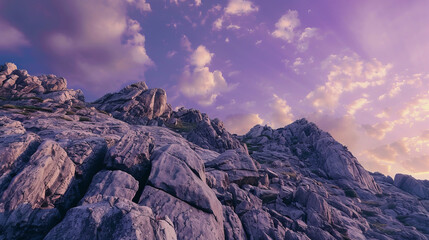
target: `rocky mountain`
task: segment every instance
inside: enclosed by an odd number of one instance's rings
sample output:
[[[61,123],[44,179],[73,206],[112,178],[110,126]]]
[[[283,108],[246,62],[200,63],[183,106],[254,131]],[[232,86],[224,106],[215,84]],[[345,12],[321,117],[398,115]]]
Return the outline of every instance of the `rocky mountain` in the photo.
[[[429,239],[429,183],[400,173],[394,178],[366,171],[348,149],[312,123],[302,119],[280,129],[272,129],[266,126],[255,126],[243,137],[228,133],[221,122],[193,109],[180,109],[174,112],[167,102],[167,95],[163,89],[150,89],[142,82],[130,85],[118,92],[109,94],[92,103],[85,102],[81,91],[68,89],[65,79],[51,75],[35,77],[9,63],[0,67],[0,239]]]

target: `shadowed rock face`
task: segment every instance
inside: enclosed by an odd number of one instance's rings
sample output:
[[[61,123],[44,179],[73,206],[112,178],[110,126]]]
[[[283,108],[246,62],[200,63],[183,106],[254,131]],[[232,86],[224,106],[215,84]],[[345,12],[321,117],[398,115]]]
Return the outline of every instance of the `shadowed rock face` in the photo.
[[[0,239],[323,239],[429,239],[429,213],[428,182],[414,179],[410,176],[398,174],[394,180],[381,174],[367,172],[346,148],[316,126],[303,119],[277,130],[257,125],[242,137],[229,134],[221,122],[195,110],[181,109],[174,112],[166,102],[165,92],[161,89],[150,89],[142,82],[128,86],[117,93],[109,94],[92,104],[85,103],[79,91],[67,89],[65,79],[50,75],[35,77],[11,64],[0,66]]]

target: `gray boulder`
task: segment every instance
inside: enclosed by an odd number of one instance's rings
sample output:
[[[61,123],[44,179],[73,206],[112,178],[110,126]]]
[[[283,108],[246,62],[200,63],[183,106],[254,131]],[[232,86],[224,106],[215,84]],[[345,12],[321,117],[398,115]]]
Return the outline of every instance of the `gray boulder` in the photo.
[[[139,187],[138,181],[134,179],[131,175],[121,171],[101,171],[93,177],[92,182],[87,191],[81,202],[88,204],[94,203],[99,196],[97,195],[106,196],[110,196],[132,200],[137,192]]]
[[[128,239],[149,240],[153,239],[174,240],[177,238],[170,219],[155,216],[150,208],[138,205],[126,199],[113,197],[109,196],[102,199],[103,200],[92,204],[87,204],[70,209],[63,220],[50,231],[44,239],[48,240],[53,239],[65,239],[69,240],[74,239]]]
[[[423,199],[429,199],[429,182],[425,185],[423,181],[416,180],[416,179],[409,175],[400,174],[396,174],[394,180],[394,185],[399,188],[411,194]]]
[[[223,217],[222,208],[214,193],[207,185],[205,181],[204,167],[203,162],[191,149],[178,145],[169,145],[160,149],[153,154],[152,163],[152,169],[148,181],[148,185],[164,191],[181,200],[189,204],[206,212],[214,214],[214,215],[218,221],[222,222]]]
[[[48,207],[52,208],[58,199],[65,193],[75,174],[75,165],[68,157],[65,151],[55,142],[47,140],[41,144],[36,152],[31,157],[28,164],[18,175],[14,177],[9,185],[0,198],[1,202],[0,208],[8,210],[12,210],[16,208],[21,204],[28,203],[34,208]]]
[[[133,176],[140,181],[147,176],[150,170],[150,155],[152,151],[153,147],[153,139],[148,133],[142,132],[130,131],[124,135],[116,145],[109,150],[106,156],[105,162],[107,169],[116,169],[124,171],[129,173]]]
[[[224,239],[223,215],[221,218],[217,217],[212,213],[198,207],[189,204],[169,194],[164,191],[150,186],[146,186],[143,192],[139,202],[140,205],[150,207],[153,211],[155,215],[162,216],[168,216],[168,218],[172,219],[177,236],[178,239],[190,240],[192,239],[203,240],[208,239],[219,240]]]

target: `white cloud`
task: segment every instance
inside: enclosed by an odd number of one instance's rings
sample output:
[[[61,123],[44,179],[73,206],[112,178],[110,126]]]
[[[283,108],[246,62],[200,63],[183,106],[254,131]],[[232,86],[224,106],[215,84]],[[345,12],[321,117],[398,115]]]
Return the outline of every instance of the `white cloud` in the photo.
[[[290,106],[288,105],[286,101],[275,94],[273,94],[273,98],[272,101],[269,106],[270,106],[271,112],[272,112],[270,116],[270,125],[274,128],[284,127],[292,122],[294,117],[291,111],[292,110]]]
[[[300,25],[300,21],[298,17],[298,12],[295,10],[288,10],[288,12],[282,16],[281,17],[275,25],[276,29],[272,34],[274,37],[282,39],[288,42],[288,43],[292,43],[295,37],[295,28],[299,26]]]
[[[299,58],[296,58],[294,62],[292,64],[292,68],[297,75],[300,71],[299,70],[299,66],[300,68],[303,64],[304,65],[303,59],[301,57],[297,57]]]
[[[129,3],[133,5],[142,12],[149,12],[151,11],[151,7],[149,3],[146,2],[146,0],[125,0]]]
[[[401,119],[397,122],[404,123],[412,123],[418,121],[424,121],[429,119],[429,90],[427,93],[416,96],[416,97],[406,104],[405,108],[400,111],[400,113]]]
[[[257,40],[255,43],[255,45],[258,45],[262,43],[262,40]]]
[[[378,99],[381,100],[388,98],[393,98],[397,96],[400,92],[404,90],[404,88],[408,87],[415,88],[421,88],[425,79],[427,81],[428,77],[420,73],[417,74],[414,74],[410,76],[404,75],[396,74],[392,81],[390,85],[390,89],[385,93],[379,96]]]
[[[260,118],[261,117],[257,114],[249,113],[251,114],[236,114],[227,116],[227,117],[224,122],[226,128],[229,132],[241,135],[245,134],[254,126],[260,124],[262,124],[264,120]]]
[[[200,1],[202,0],[195,0],[195,4],[196,6],[200,6],[202,2]]]
[[[191,54],[189,62],[191,63],[185,67],[180,84],[180,91],[187,97],[195,99],[198,104],[205,106],[211,105],[221,93],[231,89],[224,78],[222,72],[217,70],[211,72],[208,66],[210,64],[213,54],[208,51],[205,46],[201,45]]]
[[[254,5],[251,1],[247,0],[229,0],[229,2],[225,10],[226,15],[227,14],[234,15],[245,15],[254,12],[258,11],[258,7]]]
[[[203,67],[209,64],[211,61],[213,54],[208,51],[205,46],[201,45],[197,47],[197,49],[191,54],[190,61],[191,65],[193,65],[197,67]]]
[[[323,68],[328,70],[327,76],[327,80],[324,85],[320,85],[306,96],[306,99],[310,101],[314,107],[320,111],[327,110],[334,111],[338,104],[341,95],[346,92],[352,92],[357,89],[365,89],[370,87],[379,86],[385,83],[385,78],[389,69],[392,68],[390,64],[383,65],[382,63],[375,59],[369,61],[365,61],[355,54],[351,56],[346,56],[330,55],[323,64]]]
[[[369,100],[365,98],[360,98],[354,101],[350,104],[347,107],[347,112],[349,115],[353,115],[365,105],[369,103]]]
[[[298,39],[297,45],[297,49],[302,52],[306,51],[308,48],[309,44],[309,40],[318,36],[318,30],[315,28],[308,27],[304,29],[304,30],[300,35]]]
[[[223,21],[223,17],[219,17],[218,20],[217,18],[213,24],[213,29],[216,30],[220,30],[222,29]]]
[[[275,25],[276,29],[271,33],[273,37],[279,38],[289,43],[295,43],[298,50],[302,52],[306,51],[308,48],[310,39],[314,38],[318,36],[318,29],[313,27],[307,27],[303,30],[299,30],[298,28],[301,24],[300,20],[298,16],[298,12],[295,10],[289,10],[286,14],[282,15]]]
[[[240,26],[232,24],[231,24],[227,26],[227,29],[237,30],[240,29]]]
[[[26,39],[22,32],[21,32],[15,28],[6,23],[7,22],[0,21],[0,30],[1,34],[0,41],[0,49],[3,50],[7,50],[14,49],[19,47],[26,46],[30,45],[29,41]]]

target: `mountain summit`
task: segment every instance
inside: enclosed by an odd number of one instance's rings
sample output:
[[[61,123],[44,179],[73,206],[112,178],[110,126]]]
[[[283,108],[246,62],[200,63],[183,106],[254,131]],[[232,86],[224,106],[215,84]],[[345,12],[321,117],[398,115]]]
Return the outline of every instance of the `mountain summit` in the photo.
[[[167,93],[162,89],[149,89],[144,82],[133,84],[115,93],[110,93],[92,103],[85,102],[83,94],[80,90],[68,89],[66,79],[52,75],[32,76],[8,62],[0,68],[0,239],[283,239],[429,239],[429,183],[400,173],[394,178],[366,171],[348,149],[314,124],[303,119],[278,129],[257,125],[242,137],[230,134],[219,119],[213,119],[197,110],[184,108],[174,111],[167,102]]]

